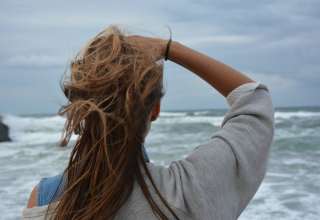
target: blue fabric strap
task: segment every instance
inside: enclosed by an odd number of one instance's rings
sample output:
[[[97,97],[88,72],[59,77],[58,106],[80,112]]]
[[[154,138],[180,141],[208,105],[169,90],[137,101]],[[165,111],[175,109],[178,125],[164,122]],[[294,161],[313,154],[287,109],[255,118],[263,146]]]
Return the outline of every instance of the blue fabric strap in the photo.
[[[59,196],[62,192],[63,185],[62,174],[60,174],[55,176],[43,178],[41,180],[38,184],[37,190],[38,192],[38,206],[41,206],[49,204],[50,202],[54,202]]]
[[[38,196],[37,200],[38,204],[36,205],[41,206],[46,205],[57,200],[58,198],[62,193],[63,186],[65,182],[65,178],[62,178],[64,174],[60,174],[55,176],[43,178],[41,180],[38,184],[37,187]],[[143,144],[142,146],[143,156],[146,162],[150,162],[148,155],[144,146]]]

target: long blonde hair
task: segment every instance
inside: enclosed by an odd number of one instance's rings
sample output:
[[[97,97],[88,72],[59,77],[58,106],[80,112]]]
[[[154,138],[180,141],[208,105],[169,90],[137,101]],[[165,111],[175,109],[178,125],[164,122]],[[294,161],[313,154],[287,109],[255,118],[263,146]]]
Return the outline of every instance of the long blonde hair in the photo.
[[[58,111],[60,115],[66,115],[66,122],[63,134],[63,140],[69,141],[72,134],[77,133],[78,137],[72,151],[68,165],[64,173],[67,178],[63,193],[56,208],[55,220],[68,219],[86,220],[91,219],[113,219],[117,212],[129,197],[133,189],[134,181],[137,181],[143,193],[156,216],[162,219],[169,219],[159,207],[151,195],[143,176],[143,169],[163,203],[176,219],[178,218],[158,190],[147,168],[141,148],[147,128],[149,114],[156,103],[160,101],[164,94],[163,89],[163,65],[153,60],[148,52],[129,42],[121,30],[114,25],[101,32],[89,42],[87,46],[81,51],[71,63],[71,79],[65,79],[62,86],[64,93],[70,101]]]

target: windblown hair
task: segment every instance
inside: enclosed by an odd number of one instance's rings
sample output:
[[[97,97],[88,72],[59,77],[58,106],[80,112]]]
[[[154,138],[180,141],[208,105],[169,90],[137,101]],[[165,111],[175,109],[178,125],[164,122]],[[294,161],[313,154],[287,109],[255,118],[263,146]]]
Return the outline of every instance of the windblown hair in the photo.
[[[71,73],[69,78],[63,80],[62,89],[70,101],[59,110],[59,115],[66,115],[66,122],[63,133],[62,139],[68,142],[73,133],[78,134],[76,142],[71,154],[68,165],[64,172],[67,180],[55,211],[55,220],[68,219],[86,220],[93,219],[113,219],[117,212],[129,197],[133,189],[134,182],[137,181],[153,212],[159,219],[169,219],[152,197],[143,176],[143,169],[157,194],[163,203],[176,219],[179,219],[158,190],[148,170],[143,155],[142,146],[148,127],[148,117],[153,107],[163,96],[163,64],[155,61],[149,53],[130,42],[122,31],[114,25],[101,32],[88,43],[84,49],[77,54],[70,67]]]

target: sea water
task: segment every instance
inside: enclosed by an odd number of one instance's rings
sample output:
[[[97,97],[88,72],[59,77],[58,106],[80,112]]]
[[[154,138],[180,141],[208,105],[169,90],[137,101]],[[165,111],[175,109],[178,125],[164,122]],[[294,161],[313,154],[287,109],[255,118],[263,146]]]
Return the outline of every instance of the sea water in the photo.
[[[268,170],[266,176],[257,193],[239,218],[240,220],[253,219],[271,220],[276,219],[294,220],[299,219],[316,220],[320,219],[320,107],[307,108],[276,108],[275,117],[276,129],[268,163]],[[10,136],[14,142],[0,143],[0,205],[1,219],[20,219],[22,209],[26,206],[28,197],[33,186],[43,177],[55,175],[63,170],[68,160],[69,154],[76,137],[73,137],[69,147],[63,148],[58,145],[65,119],[55,115],[3,115],[3,120],[10,128]],[[202,111],[179,111],[161,112],[160,117],[153,123],[145,144],[147,152],[152,162],[159,165],[168,166],[172,160],[182,159],[198,145],[205,142],[215,132],[219,129],[226,110],[204,110]]]

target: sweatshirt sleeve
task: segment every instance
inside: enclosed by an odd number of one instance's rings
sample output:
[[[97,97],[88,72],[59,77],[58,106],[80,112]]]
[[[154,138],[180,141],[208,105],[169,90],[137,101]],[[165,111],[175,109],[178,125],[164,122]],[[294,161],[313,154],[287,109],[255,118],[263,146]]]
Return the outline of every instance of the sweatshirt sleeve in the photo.
[[[215,212],[214,216],[219,216],[223,219],[236,219],[247,205],[258,189],[265,175],[269,150],[273,139],[274,131],[274,111],[270,95],[267,87],[257,82],[252,82],[241,85],[232,91],[226,98],[230,108],[226,114],[219,130],[211,136],[207,142],[198,146],[185,158],[181,160],[170,163],[170,170],[179,172],[180,183],[183,184],[184,192],[184,197],[188,198],[189,191],[185,189],[192,188],[186,184],[192,184],[197,186],[197,190],[201,196],[201,204],[203,210]],[[190,180],[190,176],[196,179]]]

